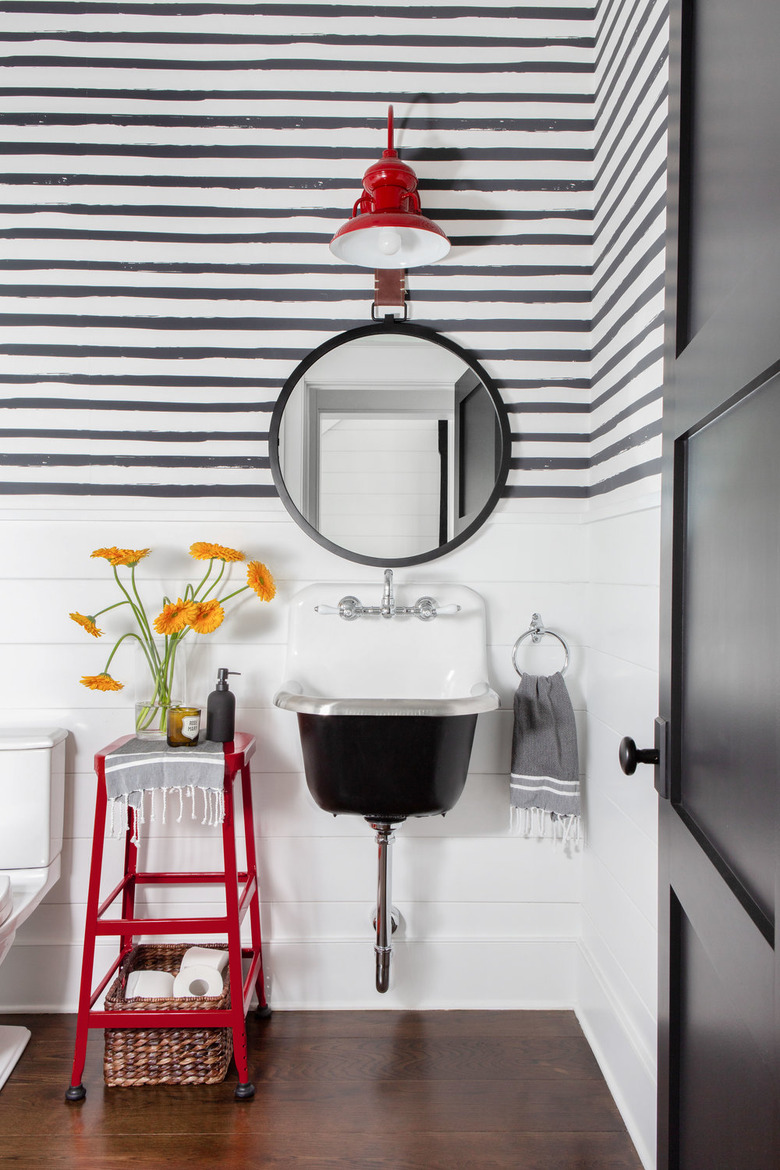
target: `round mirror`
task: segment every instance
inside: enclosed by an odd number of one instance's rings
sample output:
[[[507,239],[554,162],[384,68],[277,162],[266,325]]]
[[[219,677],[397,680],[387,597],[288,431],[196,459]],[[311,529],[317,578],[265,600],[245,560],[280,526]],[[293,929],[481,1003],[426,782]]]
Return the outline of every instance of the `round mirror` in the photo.
[[[282,500],[294,519],[317,541],[348,560],[379,566],[413,565],[439,557],[472,536],[492,511],[505,484],[509,466],[510,434],[505,408],[497,391],[474,358],[456,344],[423,327],[392,321],[353,329],[325,343],[300,363],[285,385],[272,415],[269,443],[272,474]]]

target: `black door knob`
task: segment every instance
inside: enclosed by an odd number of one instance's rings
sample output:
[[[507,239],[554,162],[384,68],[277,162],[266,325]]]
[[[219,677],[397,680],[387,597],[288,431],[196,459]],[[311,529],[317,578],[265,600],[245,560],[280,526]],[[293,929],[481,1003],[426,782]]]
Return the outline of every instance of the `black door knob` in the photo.
[[[655,765],[659,763],[659,752],[657,748],[637,749],[635,742],[632,738],[626,737],[621,740],[619,747],[619,760],[622,771],[627,775],[632,775],[635,771],[638,763]]]

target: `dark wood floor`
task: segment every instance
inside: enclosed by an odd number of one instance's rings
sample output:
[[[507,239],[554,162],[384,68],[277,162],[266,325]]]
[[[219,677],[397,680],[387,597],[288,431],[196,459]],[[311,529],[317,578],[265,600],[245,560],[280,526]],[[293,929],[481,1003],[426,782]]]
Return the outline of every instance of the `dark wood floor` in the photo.
[[[22,1059],[0,1095],[0,1164],[34,1170],[189,1170],[243,1170],[286,1167],[421,1170],[479,1170],[510,1167],[525,1170],[641,1170],[641,1165],[574,1015],[569,1012],[277,1012],[265,1022],[250,1017],[250,1066],[258,1094],[249,1102],[234,1101],[235,1067],[221,1086],[106,1088],[102,1079],[103,1033],[91,1032],[84,1080],[88,1096],[82,1104],[65,1104],[64,1093],[70,1080],[75,1024],[74,1016],[4,1016],[0,1022],[26,1024],[34,1033]]]

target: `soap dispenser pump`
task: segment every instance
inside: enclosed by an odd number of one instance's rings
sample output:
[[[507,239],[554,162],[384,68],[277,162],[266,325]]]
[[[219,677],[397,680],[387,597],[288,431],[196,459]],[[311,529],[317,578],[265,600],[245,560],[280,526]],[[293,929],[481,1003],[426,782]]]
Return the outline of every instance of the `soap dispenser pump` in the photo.
[[[221,743],[232,742],[234,738],[235,726],[235,695],[229,690],[228,681],[228,675],[241,673],[230,671],[226,668],[218,668],[216,689],[210,693],[207,702],[206,740]]]

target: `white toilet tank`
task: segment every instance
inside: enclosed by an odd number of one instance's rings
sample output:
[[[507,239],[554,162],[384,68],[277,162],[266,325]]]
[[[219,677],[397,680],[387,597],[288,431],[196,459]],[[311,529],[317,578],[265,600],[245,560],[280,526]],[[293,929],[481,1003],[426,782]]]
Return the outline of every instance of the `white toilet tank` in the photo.
[[[66,730],[61,728],[7,728],[0,728],[0,870],[45,868],[61,853],[64,812],[64,775]]]

